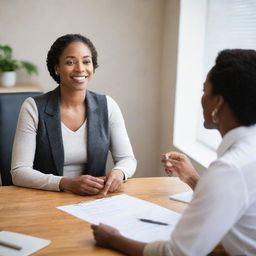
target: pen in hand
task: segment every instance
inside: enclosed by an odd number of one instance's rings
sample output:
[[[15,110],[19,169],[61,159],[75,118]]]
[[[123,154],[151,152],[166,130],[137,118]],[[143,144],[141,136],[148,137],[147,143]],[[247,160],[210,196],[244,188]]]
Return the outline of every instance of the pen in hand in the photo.
[[[168,223],[160,222],[161,221],[156,221],[149,219],[139,218],[140,221],[154,224],[163,225],[170,225]]]

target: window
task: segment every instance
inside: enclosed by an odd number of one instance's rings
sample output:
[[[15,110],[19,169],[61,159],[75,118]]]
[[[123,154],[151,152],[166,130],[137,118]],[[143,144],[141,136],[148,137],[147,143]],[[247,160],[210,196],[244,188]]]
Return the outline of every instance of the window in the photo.
[[[220,142],[221,138],[217,131],[213,130],[206,130],[203,126],[203,119],[200,99],[204,81],[207,73],[213,65],[218,52],[224,49],[231,48],[255,48],[256,42],[256,1],[252,0],[181,0],[180,11],[180,18],[177,81],[175,109],[174,145],[185,153],[204,166],[207,167],[211,161],[216,158],[216,149]]]

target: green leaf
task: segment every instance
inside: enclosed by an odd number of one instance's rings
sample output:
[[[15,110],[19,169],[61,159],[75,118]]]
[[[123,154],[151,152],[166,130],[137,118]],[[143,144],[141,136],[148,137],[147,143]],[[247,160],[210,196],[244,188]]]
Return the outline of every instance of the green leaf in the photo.
[[[13,71],[20,69],[24,69],[29,75],[34,74],[32,73],[38,74],[38,70],[36,66],[33,64],[29,62],[25,61],[19,61],[12,58],[12,48],[8,45],[0,45],[0,72]]]
[[[36,66],[33,64],[29,62],[23,61],[21,61],[21,67],[25,69],[27,73],[31,75],[31,74],[36,73],[34,74],[38,74],[38,70]]]
[[[8,59],[0,59],[0,70],[3,72],[10,71],[14,71],[18,69],[19,69],[19,65],[17,61]]]
[[[0,59],[11,59],[12,57],[12,48],[10,46],[6,45],[0,45]]]

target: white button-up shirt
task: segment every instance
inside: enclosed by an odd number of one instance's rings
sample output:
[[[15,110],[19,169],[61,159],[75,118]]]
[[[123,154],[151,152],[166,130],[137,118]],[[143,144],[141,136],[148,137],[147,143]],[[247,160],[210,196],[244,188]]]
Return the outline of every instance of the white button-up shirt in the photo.
[[[256,255],[256,125],[248,127],[239,127],[228,132],[223,138],[217,152],[218,158],[213,162],[202,176],[196,187],[192,201],[181,218],[171,236],[171,241],[159,241],[147,244],[144,249],[144,256],[157,255],[176,255],[197,256],[206,255],[213,250],[218,243],[221,242],[226,251],[231,255]]]

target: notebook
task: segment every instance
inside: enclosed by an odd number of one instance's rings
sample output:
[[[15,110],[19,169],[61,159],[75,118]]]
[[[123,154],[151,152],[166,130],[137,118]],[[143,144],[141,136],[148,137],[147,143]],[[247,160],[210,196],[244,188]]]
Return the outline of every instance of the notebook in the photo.
[[[49,240],[43,239],[31,236],[13,232],[5,231],[1,231],[0,234],[0,255],[3,256],[25,256],[30,255],[35,252],[49,245],[52,242]],[[9,247],[7,245],[17,247],[16,248],[16,249]]]
[[[169,198],[175,200],[183,202],[190,203],[192,199],[193,195],[193,191],[191,190],[189,191],[188,191],[172,195],[169,196]]]

